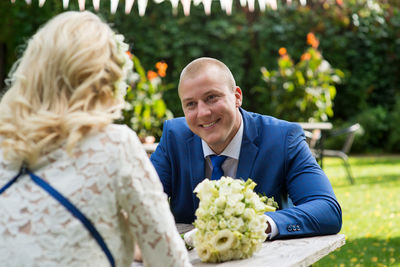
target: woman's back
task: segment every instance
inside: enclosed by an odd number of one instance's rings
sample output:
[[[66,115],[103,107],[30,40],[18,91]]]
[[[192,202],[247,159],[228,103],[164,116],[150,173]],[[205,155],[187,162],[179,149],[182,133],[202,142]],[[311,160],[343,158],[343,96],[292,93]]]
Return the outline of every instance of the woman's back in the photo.
[[[129,266],[133,258],[133,241],[137,242],[141,248],[144,259],[148,259],[149,266],[185,266],[189,265],[186,249],[176,230],[162,186],[135,133],[125,126],[117,125],[110,125],[98,133],[89,135],[76,145],[72,157],[62,148],[53,151],[41,158],[32,171],[45,180],[53,187],[67,198],[90,219],[102,236],[114,257],[117,266]],[[24,175],[0,196],[0,262],[5,266],[109,266],[108,260],[98,244],[78,219],[72,216],[62,205],[30,179],[28,175]],[[0,148],[0,188],[17,174],[18,170],[5,160]]]

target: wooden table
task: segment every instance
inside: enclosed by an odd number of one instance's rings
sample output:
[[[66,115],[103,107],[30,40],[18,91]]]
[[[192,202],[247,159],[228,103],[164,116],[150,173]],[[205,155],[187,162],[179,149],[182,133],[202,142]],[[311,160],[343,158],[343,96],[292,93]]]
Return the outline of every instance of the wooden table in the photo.
[[[270,241],[267,241],[262,244],[262,248],[251,257],[247,259],[231,261],[215,264],[201,262],[197,254],[195,249],[189,251],[190,260],[193,266],[214,267],[258,267],[262,266],[275,267],[288,267],[309,266],[316,262],[333,251],[339,248],[345,244],[345,235],[341,234],[337,234],[335,235],[331,235],[311,237]],[[185,232],[193,228],[191,225],[178,225],[177,226],[179,233]],[[141,263],[135,262],[130,267],[136,267],[143,266]]]

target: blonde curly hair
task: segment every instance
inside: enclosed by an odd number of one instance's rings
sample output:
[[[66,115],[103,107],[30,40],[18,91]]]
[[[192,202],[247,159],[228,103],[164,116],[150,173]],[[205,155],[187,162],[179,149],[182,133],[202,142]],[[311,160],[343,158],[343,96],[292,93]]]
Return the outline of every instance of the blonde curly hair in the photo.
[[[86,12],[66,12],[58,15],[45,24],[29,41],[27,48],[21,58],[14,66],[10,74],[10,88],[0,101],[0,144],[4,154],[4,158],[13,162],[24,162],[31,166],[35,164],[41,155],[61,146],[65,146],[66,150],[71,154],[74,147],[84,136],[91,132],[100,130],[120,116],[123,101],[122,97],[115,97],[114,88],[114,83],[124,75],[122,69],[113,32],[109,26],[93,13]]]

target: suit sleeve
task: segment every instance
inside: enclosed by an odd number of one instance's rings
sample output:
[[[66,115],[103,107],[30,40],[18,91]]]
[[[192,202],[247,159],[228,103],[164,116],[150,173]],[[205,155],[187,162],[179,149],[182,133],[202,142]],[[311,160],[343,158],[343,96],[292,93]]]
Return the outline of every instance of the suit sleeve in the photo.
[[[279,210],[275,212],[267,213],[275,222],[280,233],[274,238],[283,238],[299,236],[309,236],[330,234],[334,234],[340,231],[342,223],[342,217],[341,208],[336,198],[329,180],[312,155],[310,150],[305,140],[304,133],[301,127],[296,124],[292,124],[286,136],[285,178],[285,182],[288,193],[295,206],[284,210]]]
[[[163,186],[165,192],[170,198],[172,189],[171,190],[172,168],[168,155],[167,151],[168,141],[168,135],[169,121],[165,121],[164,123],[162,136],[160,142],[155,151],[151,156],[150,159],[157,172]]]

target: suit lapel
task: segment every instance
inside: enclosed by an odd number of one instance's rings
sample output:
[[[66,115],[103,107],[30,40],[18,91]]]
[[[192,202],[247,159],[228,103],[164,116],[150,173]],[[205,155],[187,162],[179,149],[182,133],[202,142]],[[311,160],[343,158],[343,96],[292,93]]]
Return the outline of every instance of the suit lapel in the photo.
[[[190,177],[189,177],[191,184],[191,192],[192,192],[198,184],[204,180],[205,176],[205,164],[204,155],[201,143],[201,139],[197,136],[193,134],[193,137],[188,140],[187,145],[187,152],[188,162],[190,170],[189,169]],[[195,194],[191,193],[193,204],[194,210],[196,210],[199,204],[199,200]]]
[[[243,119],[244,126],[243,135],[240,153],[237,172],[236,177],[241,178],[247,180],[251,175],[257,154],[259,149],[257,143],[258,145],[258,139],[257,126],[255,122],[248,112],[242,109],[240,109]]]
[[[197,184],[204,180],[205,176],[205,165],[204,154],[202,149],[201,140],[198,136],[194,135],[193,136],[193,137],[188,140],[187,144],[188,158],[188,162],[190,170],[190,176],[192,184],[192,191],[197,185]]]

